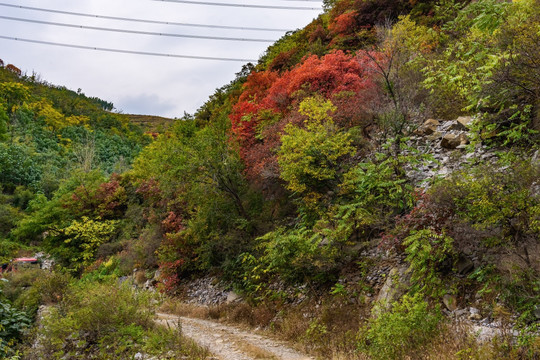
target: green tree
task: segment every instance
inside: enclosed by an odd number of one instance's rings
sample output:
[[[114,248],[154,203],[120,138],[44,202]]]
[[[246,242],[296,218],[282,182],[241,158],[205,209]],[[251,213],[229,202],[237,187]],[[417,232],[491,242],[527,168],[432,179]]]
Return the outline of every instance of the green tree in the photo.
[[[4,107],[1,103],[0,106],[0,141],[6,141],[9,137],[8,132],[8,128],[9,118]]]
[[[118,221],[114,220],[102,220],[98,218],[94,220],[84,216],[79,220],[72,221],[70,225],[65,228],[56,230],[59,233],[65,238],[64,242],[67,247],[74,247],[74,253],[70,261],[74,264],[76,268],[83,268],[91,264],[100,245],[110,240],[116,228]]]
[[[18,185],[24,185],[36,188],[41,177],[41,167],[37,156],[31,149],[24,145],[15,144],[9,145],[6,143],[0,143],[0,183],[2,183],[13,189]]]
[[[15,355],[14,346],[22,337],[25,330],[31,325],[31,320],[28,315],[14,308],[7,300],[3,298],[2,290],[0,287],[0,357],[4,359],[9,357]]]
[[[417,160],[412,156],[402,156],[397,160],[393,157],[379,153],[372,162],[367,161],[359,163],[343,175],[343,181],[340,185],[339,197],[336,204],[330,207],[325,217],[321,219],[317,225],[323,235],[339,244],[344,244],[351,241],[358,242],[368,239],[371,234],[380,232],[395,221],[396,216],[403,214],[414,205],[413,188],[401,171],[400,165],[407,162],[413,163]]]
[[[282,144],[278,154],[278,161],[281,171],[281,178],[287,182],[287,188],[291,191],[303,198],[304,202],[310,207],[316,204],[325,192],[330,191],[339,183],[341,160],[353,154],[355,150],[349,135],[338,128],[328,113],[336,110],[330,101],[312,97],[306,99],[300,104],[299,112],[307,117],[304,128],[290,124],[285,127],[285,133],[281,139]]]

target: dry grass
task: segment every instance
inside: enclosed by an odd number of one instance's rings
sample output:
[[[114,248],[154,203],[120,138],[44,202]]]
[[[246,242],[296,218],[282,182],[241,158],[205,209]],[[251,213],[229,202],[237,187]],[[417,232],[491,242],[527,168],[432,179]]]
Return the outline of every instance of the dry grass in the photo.
[[[236,344],[240,351],[246,354],[255,359],[266,360],[280,360],[275,355],[265,350],[250,343],[243,342],[239,340]]]
[[[135,284],[139,285],[143,285],[147,280],[147,278],[144,270],[139,270],[134,274],[134,278]]]
[[[355,346],[355,335],[358,330],[361,314],[358,305],[352,304],[347,304],[337,301],[329,301],[325,304],[318,305],[314,302],[296,306],[287,306],[270,302],[254,306],[244,303],[226,304],[210,307],[206,307],[169,300],[161,306],[160,311],[172,313],[183,316],[205,319],[212,319],[245,326],[252,328],[256,327],[270,335],[293,343],[293,346],[299,350],[306,352],[324,359],[355,360],[365,359],[361,354],[357,354]],[[272,359],[268,353],[260,353],[258,359]],[[309,330],[315,320],[320,322],[321,327]],[[250,351],[256,351],[255,347]]]
[[[510,329],[503,331],[501,336],[497,336],[486,342],[480,342],[475,338],[469,325],[460,323],[443,324],[441,335],[436,338],[419,354],[418,359],[433,360],[488,360],[499,359],[512,360],[539,359],[540,352],[536,351],[536,355],[527,354],[524,349],[519,348],[510,334]],[[539,346],[536,350],[540,350]]]
[[[192,304],[183,303],[178,301],[174,299],[168,299],[160,306],[159,311],[161,312],[173,314],[180,316],[190,317],[194,318],[205,319],[213,318],[210,315],[210,310],[208,307]]]
[[[174,123],[174,119],[167,118],[156,116],[149,115],[145,115],[125,114],[124,116],[132,123],[140,126],[147,131],[155,132],[158,131],[162,131],[166,130]]]
[[[370,315],[369,307],[346,303],[339,299],[329,298],[325,300],[308,302],[295,306],[269,303],[252,306],[245,303],[227,304],[211,307],[204,307],[172,301],[165,303],[160,310],[184,316],[206,319],[213,319],[260,329],[270,335],[292,343],[295,348],[321,359],[334,360],[367,360],[368,356],[359,352],[357,346],[360,327]],[[487,343],[479,343],[471,333],[470,328],[464,324],[448,323],[442,325],[441,335],[435,338],[426,346],[415,353],[410,359],[441,360],[480,360],[503,359],[513,360],[540,359],[540,357],[530,357],[511,343],[509,334]],[[270,353],[246,343],[241,349],[257,359],[274,359]],[[540,353],[540,338],[537,338],[536,350]]]

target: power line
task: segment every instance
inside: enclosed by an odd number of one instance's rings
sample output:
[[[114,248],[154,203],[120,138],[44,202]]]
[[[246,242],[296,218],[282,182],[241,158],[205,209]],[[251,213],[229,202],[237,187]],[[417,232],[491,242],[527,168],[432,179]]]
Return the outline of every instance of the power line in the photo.
[[[136,34],[160,36],[172,37],[189,38],[213,40],[238,41],[251,42],[259,42],[272,43],[276,40],[266,39],[242,38],[228,37],[205,36],[201,35],[177,34],[152,32],[133,30],[128,30],[112,28],[107,28],[90,26],[78,25],[54,22],[20,18],[5,16],[0,15],[0,19],[33,23],[51,25],[65,27],[85,29],[103,31]]]
[[[275,1],[281,1],[298,2],[315,2],[319,3],[322,1],[320,0],[272,0]]]
[[[148,52],[117,49],[95,47],[72,44],[61,43],[37,40],[28,39],[15,37],[11,37],[0,35],[0,39],[12,40],[17,41],[32,43],[49,45],[72,48],[108,52],[130,54],[153,56],[176,58],[194,59],[201,60],[229,61],[234,62],[257,62],[257,60],[251,59],[230,58],[220,57],[195,56],[189,55],[172,54]]]
[[[281,6],[259,5],[246,4],[230,3],[221,3],[201,1],[179,0],[151,0],[153,1],[172,2],[177,3],[192,4],[199,5],[220,6],[231,7],[254,8],[274,9],[285,10],[312,10],[321,11],[323,8],[302,7],[292,6]]]
[[[263,28],[261,27],[245,27],[237,26],[215,25],[197,24],[189,23],[173,22],[143,19],[130,18],[110,16],[66,11],[51,9],[40,8],[17,5],[12,4],[0,3],[0,6],[36,11],[61,14],[93,18],[124,21],[133,22],[155,24],[165,25],[182,26],[193,27],[212,28],[223,29],[238,30],[261,31],[286,32],[292,29]]]

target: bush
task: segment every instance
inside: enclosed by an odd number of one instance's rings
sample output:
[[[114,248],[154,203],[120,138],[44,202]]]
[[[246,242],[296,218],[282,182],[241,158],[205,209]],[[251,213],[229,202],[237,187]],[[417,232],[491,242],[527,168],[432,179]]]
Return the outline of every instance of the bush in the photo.
[[[442,316],[438,308],[430,309],[427,302],[425,302],[421,293],[416,293],[414,296],[406,295],[399,301],[394,303],[391,311],[385,312],[369,321],[367,327],[363,328],[360,333],[360,348],[368,352],[373,359],[401,359],[408,355],[412,358],[416,358],[413,354],[417,353],[437,335]]]
[[[404,244],[406,247],[405,252],[407,256],[406,260],[411,264],[413,285],[418,290],[428,293],[433,296],[439,296],[443,295],[441,292],[442,281],[440,272],[445,265],[450,269],[453,262],[452,258],[456,256],[453,245],[453,239],[447,236],[443,233],[439,234],[427,229],[414,232],[404,240]]]
[[[10,274],[7,277],[8,282],[4,285],[4,291],[7,298],[18,308],[26,312],[27,315],[33,318],[35,316],[40,305],[45,304],[52,304],[61,301],[64,296],[71,278],[68,274],[56,273],[51,273],[40,270],[29,270]]]
[[[24,292],[31,288],[38,278],[43,275],[43,271],[36,269],[30,269],[22,271],[8,273],[6,277],[6,281],[3,287],[5,297],[11,302],[15,302],[22,296]]]
[[[83,353],[85,358],[114,359],[123,359],[132,358],[136,352],[143,352],[155,355],[170,351],[174,352],[174,357],[180,358],[185,355],[193,355],[192,359],[202,359],[206,356],[204,351],[195,348],[191,345],[183,346],[185,339],[175,339],[175,331],[157,328],[153,320],[154,314],[154,295],[146,292],[136,292],[127,284],[118,285],[115,280],[103,283],[92,281],[77,282],[69,286],[67,294],[58,307],[51,308],[48,314],[44,316],[36,333],[40,346],[26,350],[27,359],[51,359],[80,358]]]
[[[25,246],[19,243],[7,240],[0,240],[0,262],[2,263],[6,263],[11,260],[16,256],[19,251],[26,248]],[[0,214],[0,221],[2,221],[3,220]],[[0,212],[2,211],[0,208]]]
[[[397,216],[407,211],[414,205],[413,189],[403,174],[403,164],[407,162],[413,165],[417,160],[412,156],[398,156],[397,159],[378,152],[376,161],[359,163],[344,175],[344,180],[340,187],[342,197],[341,202],[331,209],[335,226],[325,235],[332,239],[342,242],[353,240],[359,242],[366,239],[366,235],[379,232],[394,222]]]
[[[540,246],[540,195],[538,191],[538,180],[540,176],[540,166],[536,162],[507,154],[498,164],[482,164],[462,172],[457,173],[433,186],[421,204],[399,223],[402,228],[399,237],[406,249],[408,260],[412,263],[416,279],[431,287],[441,282],[440,277],[454,262],[460,254],[470,254],[478,256],[477,270],[468,277],[483,288],[482,293],[495,291],[511,310],[518,312],[526,323],[534,319],[533,312],[539,300],[540,268],[538,253]]]
[[[2,291],[0,288],[0,358],[4,359],[14,354],[13,346],[20,340],[26,330],[30,325],[31,321],[29,317],[24,313],[11,306],[7,300],[2,298]]]

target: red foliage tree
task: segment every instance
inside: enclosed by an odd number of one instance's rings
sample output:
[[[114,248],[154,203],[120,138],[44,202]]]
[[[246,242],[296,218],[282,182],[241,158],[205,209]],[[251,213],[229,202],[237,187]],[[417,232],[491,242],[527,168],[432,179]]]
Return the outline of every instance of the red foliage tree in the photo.
[[[334,18],[329,24],[328,28],[332,36],[341,35],[347,35],[353,33],[356,29],[356,15],[358,14],[354,11],[349,11],[351,12],[344,13]]]
[[[297,54],[298,50],[295,48],[288,51],[283,52],[277,55],[271,63],[270,62],[269,68],[271,71],[282,72],[291,68],[295,63],[295,57]]]
[[[256,115],[259,110],[262,109],[262,105],[256,103],[244,100],[245,101],[239,101],[233,108],[230,115],[230,119],[232,124],[232,130],[239,141],[243,149],[250,146],[255,142],[255,131],[259,122]]]
[[[370,119],[369,112],[377,98],[379,87],[376,81],[376,71],[373,60],[366,55],[354,56],[340,51],[336,51],[319,58],[315,55],[306,57],[303,62],[292,69],[281,74],[271,71],[264,71],[250,74],[244,86],[244,91],[230,113],[233,133],[239,141],[241,156],[246,165],[246,173],[252,180],[259,181],[264,178],[277,178],[279,171],[275,156],[275,150],[279,145],[281,135],[286,124],[290,122],[302,123],[302,117],[294,111],[303,98],[317,94],[333,100],[338,109],[336,113],[336,123],[346,128],[357,125],[366,120]],[[370,53],[372,57],[384,62],[384,54]],[[273,114],[270,121],[265,122],[269,114]]]
[[[158,181],[152,178],[151,178],[144,181],[137,187],[135,192],[140,195],[146,200],[155,200],[160,198],[161,196],[161,192]]]
[[[322,24],[318,24],[314,29],[314,30],[309,33],[308,39],[309,43],[313,43],[318,40],[325,41],[327,40],[327,33]]]
[[[6,67],[6,69],[14,73],[18,76],[20,76],[22,75],[22,71],[18,68],[15,66],[11,64],[8,64]]]
[[[82,185],[75,189],[71,195],[71,199],[65,202],[64,206],[70,209],[78,216],[90,216],[94,217],[98,216],[104,219],[109,219],[121,217],[126,207],[127,197],[126,190],[121,184],[122,179],[119,175],[113,174],[108,182],[103,183],[94,188]]]
[[[261,71],[259,72],[252,72],[248,77],[246,81],[243,86],[243,91],[239,98],[239,102],[244,101],[256,101],[261,99],[265,97],[267,91],[274,83],[279,77],[278,73],[271,71]]]
[[[185,228],[184,219],[178,212],[170,211],[161,223],[163,231],[165,232],[162,242],[156,253],[158,257],[158,264],[160,271],[160,283],[159,288],[162,292],[173,293],[176,291],[182,277],[188,275],[192,272],[197,261],[197,244],[193,242],[193,238],[184,232]]]
[[[162,226],[164,233],[169,233],[178,232],[184,229],[183,220],[182,216],[170,210],[167,216],[162,222]]]

